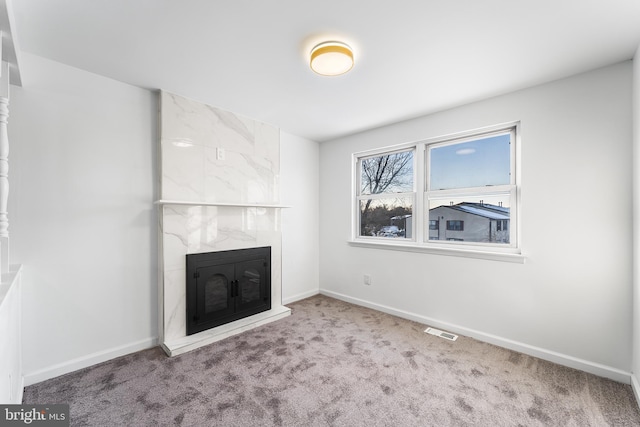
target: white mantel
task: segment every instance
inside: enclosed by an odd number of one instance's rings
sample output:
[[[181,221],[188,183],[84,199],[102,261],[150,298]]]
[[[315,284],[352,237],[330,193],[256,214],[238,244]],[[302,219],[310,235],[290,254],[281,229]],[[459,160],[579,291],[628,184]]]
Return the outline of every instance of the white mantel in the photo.
[[[162,348],[171,356],[179,354],[278,319],[290,314],[290,310],[282,305],[281,278],[281,227],[279,193],[279,130],[272,126],[162,91],[161,98],[160,181],[161,187],[160,199],[157,203],[160,210],[160,327]],[[269,311],[189,336],[186,335],[186,254],[248,248],[271,245],[271,265],[272,307]]]
[[[175,200],[159,200],[154,203],[160,205],[176,205],[199,206],[216,206],[239,207],[245,207],[268,208],[287,208],[292,206],[279,205],[264,203],[235,203],[213,202],[198,202]]]

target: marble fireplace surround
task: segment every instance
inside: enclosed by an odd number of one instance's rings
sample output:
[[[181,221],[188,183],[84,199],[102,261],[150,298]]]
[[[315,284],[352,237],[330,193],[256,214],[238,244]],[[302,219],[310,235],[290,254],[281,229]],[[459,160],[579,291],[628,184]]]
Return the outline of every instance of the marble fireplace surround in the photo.
[[[281,256],[281,207],[279,200],[279,130],[275,127],[182,97],[161,90],[160,97],[160,200],[156,202],[159,208],[160,279],[159,300],[160,334],[161,346],[169,356],[174,356],[289,315],[291,310],[282,305]],[[186,254],[249,248],[260,246],[271,246],[271,310],[192,335],[186,336]]]

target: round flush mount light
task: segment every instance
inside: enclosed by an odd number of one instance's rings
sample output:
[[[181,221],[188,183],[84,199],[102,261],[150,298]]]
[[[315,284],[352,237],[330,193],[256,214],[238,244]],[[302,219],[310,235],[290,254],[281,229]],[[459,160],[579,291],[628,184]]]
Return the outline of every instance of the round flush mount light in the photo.
[[[326,76],[334,76],[343,74],[347,72],[353,67],[354,63],[353,53],[350,47],[342,42],[332,41],[327,41],[317,45],[311,50],[310,59],[310,66],[312,70],[318,74]]]

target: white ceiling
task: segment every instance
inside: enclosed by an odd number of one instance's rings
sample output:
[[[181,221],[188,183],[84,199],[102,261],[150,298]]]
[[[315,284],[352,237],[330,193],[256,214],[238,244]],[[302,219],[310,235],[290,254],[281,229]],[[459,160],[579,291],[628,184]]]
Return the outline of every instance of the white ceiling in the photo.
[[[632,58],[640,42],[640,0],[300,0],[14,0],[15,33],[20,50],[145,88],[159,88],[279,126],[283,131],[318,141],[322,141],[568,76]],[[336,77],[320,77],[308,68],[308,54],[314,44],[335,38],[353,46],[356,64],[351,73]]]

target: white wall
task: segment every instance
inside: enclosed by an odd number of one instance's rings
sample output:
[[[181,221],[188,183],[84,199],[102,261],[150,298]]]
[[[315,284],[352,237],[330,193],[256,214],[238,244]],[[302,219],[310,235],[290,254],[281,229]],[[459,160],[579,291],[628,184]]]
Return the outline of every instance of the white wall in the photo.
[[[23,389],[22,348],[21,319],[21,278],[19,267],[15,266],[10,273],[3,275],[0,285],[0,404],[18,404],[22,403]]]
[[[27,384],[152,345],[157,339],[157,223],[154,199],[157,133],[157,96],[151,92],[24,53],[21,59],[23,88],[12,87],[9,126],[10,145],[10,186],[9,211],[12,263],[23,263],[23,301],[24,367]]]
[[[548,84],[321,144],[320,149],[320,286],[322,292],[444,326],[457,331],[628,382],[631,367],[632,283],[632,217],[631,188],[632,178],[631,61]],[[353,152],[417,140],[517,120],[521,120],[522,160],[522,248],[527,261],[523,265],[496,261],[355,247],[349,246],[351,215],[351,156]],[[363,286],[363,274],[372,275],[373,285]]]
[[[283,300],[285,304],[319,293],[319,175],[319,143],[283,132],[281,132],[280,141],[281,165],[281,203],[292,208],[282,209],[282,227],[283,265],[282,272]]]
[[[633,63],[633,181],[633,291],[633,340],[632,381],[637,400],[640,402],[640,292],[640,46],[635,55]]]
[[[156,344],[158,335],[157,256],[157,212],[152,202],[158,198],[156,181],[158,101],[154,93],[32,55],[23,53],[21,65],[24,87],[12,87],[9,128],[11,144],[9,213],[12,263],[23,263],[24,339],[24,369],[27,385]],[[288,302],[318,293],[318,143],[283,133],[281,145],[281,203],[294,207],[283,211],[283,299]]]

